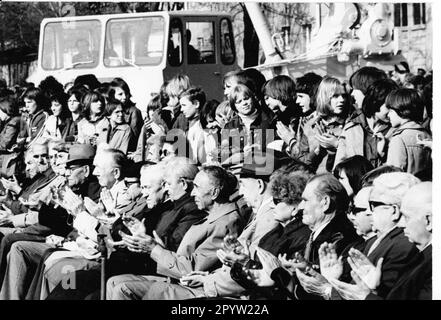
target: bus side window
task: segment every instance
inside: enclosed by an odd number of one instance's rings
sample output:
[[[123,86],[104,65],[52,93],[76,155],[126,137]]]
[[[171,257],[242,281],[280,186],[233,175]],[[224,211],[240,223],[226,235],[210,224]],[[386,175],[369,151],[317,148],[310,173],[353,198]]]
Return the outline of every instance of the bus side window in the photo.
[[[228,19],[224,18],[221,21],[220,26],[221,48],[221,57],[222,63],[226,65],[230,65],[234,63],[235,59],[235,49],[231,23]]]
[[[214,22],[187,22],[186,25],[187,56],[188,64],[212,64],[216,63],[215,55],[214,34]]]
[[[180,19],[173,19],[170,24],[170,33],[168,42],[168,61],[171,66],[178,66],[182,64],[183,57],[182,48],[183,48],[182,43],[183,36],[182,35],[182,23]]]

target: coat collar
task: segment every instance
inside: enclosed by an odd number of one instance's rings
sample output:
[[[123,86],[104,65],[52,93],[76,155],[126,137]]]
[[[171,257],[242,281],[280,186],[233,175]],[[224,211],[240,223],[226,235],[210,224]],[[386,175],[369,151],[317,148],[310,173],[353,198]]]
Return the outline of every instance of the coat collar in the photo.
[[[236,206],[234,203],[226,203],[218,207],[216,208],[218,209],[211,211],[207,217],[207,222],[209,223],[213,223],[220,218],[226,215],[235,211],[237,211]]]
[[[425,130],[421,125],[413,121],[409,121],[399,126],[401,127],[397,128],[393,134],[393,136],[395,136],[402,133],[403,131],[408,129],[419,130]]]

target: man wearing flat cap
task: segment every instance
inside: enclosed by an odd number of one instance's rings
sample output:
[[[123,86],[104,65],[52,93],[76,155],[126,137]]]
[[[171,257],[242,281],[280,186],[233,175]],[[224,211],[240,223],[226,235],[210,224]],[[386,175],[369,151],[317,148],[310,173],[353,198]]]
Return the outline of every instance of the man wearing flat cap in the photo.
[[[0,299],[23,299],[31,282],[32,278],[29,278],[28,270],[34,270],[40,261],[46,250],[54,248],[54,245],[45,243],[46,236],[53,235],[61,237],[66,237],[72,230],[72,218],[66,210],[61,206],[56,206],[52,203],[42,203],[39,212],[39,224],[46,227],[44,234],[36,235],[30,230],[29,235],[24,228],[23,233],[19,233],[20,237],[10,244],[10,252],[7,259],[4,264],[1,275],[5,277],[2,288],[0,292]],[[92,174],[92,165],[95,154],[95,150],[92,146],[85,144],[75,144],[70,147],[64,175],[66,178],[66,184],[73,192],[82,197],[88,197],[95,201],[99,198],[100,191],[100,187],[96,179]]]

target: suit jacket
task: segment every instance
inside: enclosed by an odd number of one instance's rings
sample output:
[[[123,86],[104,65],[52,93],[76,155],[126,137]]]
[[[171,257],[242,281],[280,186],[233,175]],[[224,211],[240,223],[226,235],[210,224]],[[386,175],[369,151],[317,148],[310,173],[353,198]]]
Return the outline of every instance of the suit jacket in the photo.
[[[167,250],[176,251],[189,228],[194,224],[207,216],[206,212],[198,209],[193,197],[186,193],[184,196],[179,199],[172,202],[172,206],[167,210],[163,211],[159,219],[155,229],[157,233],[163,241]]]
[[[306,244],[309,238],[311,231],[302,221],[302,216],[300,213],[284,227],[280,224],[274,228],[263,237],[262,238],[259,243],[259,247],[268,251],[275,255],[286,253],[288,257],[293,257],[295,252],[304,252]],[[257,255],[255,255],[256,261],[257,259]]]
[[[51,232],[48,234],[53,234],[65,237],[72,231],[72,221],[73,217],[67,213],[67,211],[63,208],[61,206],[56,208],[51,204],[49,205],[43,204],[39,211],[38,216],[39,225],[40,224],[49,228]],[[88,197],[95,201],[99,199],[100,191],[100,186],[95,176],[91,176],[76,192],[78,194],[83,197]],[[30,226],[23,231],[25,232]]]
[[[175,202],[167,201],[158,205],[151,209],[146,208],[134,216],[141,221],[145,217],[146,234],[152,235],[153,230],[156,230],[158,235],[164,242],[165,248],[172,251],[176,251],[186,231],[190,228],[192,224],[206,216],[206,212],[198,210],[193,200],[190,196],[185,196]],[[130,251],[126,248],[119,248],[111,255],[107,265],[109,274],[114,275],[127,273],[142,274],[155,274],[157,266],[155,261],[147,255],[143,253],[135,253]],[[120,222],[119,225],[113,228],[112,232],[117,234],[117,230],[123,230],[123,232],[130,233],[126,227]],[[140,199],[145,203],[145,198]],[[169,220],[172,216],[174,220]],[[172,213],[179,213],[174,215]]]
[[[50,181],[54,179],[55,174],[50,166],[46,171],[42,173],[38,173],[35,177],[27,181],[26,185],[18,196],[21,197],[25,200],[28,200],[29,196],[34,193],[40,188],[45,185],[47,185]],[[28,211],[28,207],[23,205],[20,201],[16,200],[12,200],[11,202],[7,201],[7,206],[11,209],[13,214],[17,215]]]
[[[375,266],[379,259],[383,257],[381,284],[377,289],[377,292],[380,297],[386,297],[389,292],[396,282],[406,265],[410,263],[418,257],[418,250],[414,244],[410,242],[406,236],[405,236],[402,228],[396,227],[387,234],[373,251],[368,255],[369,250],[377,238],[376,236],[369,240],[364,251],[364,253]]]
[[[289,258],[293,257],[295,252],[304,252],[306,244],[312,231],[302,222],[302,214],[299,212],[294,219],[285,226],[279,224],[262,238],[259,243],[259,247],[270,252],[275,256],[286,253]],[[250,299],[259,299],[263,298],[270,299],[282,299],[290,294],[283,288],[276,287],[272,288],[258,288],[254,282],[247,280],[247,276],[243,271],[242,265],[234,264],[231,270],[231,277],[245,288],[250,289]],[[261,265],[256,253],[254,256],[254,260],[249,261],[247,264],[249,268],[261,268]]]
[[[169,251],[158,245],[151,251],[151,257],[158,263],[157,273],[177,279],[178,279],[192,271],[210,271],[216,269],[220,264],[216,254],[217,250],[222,248],[224,237],[228,234],[238,233],[238,226],[240,217],[234,204],[228,203],[219,208],[218,212],[212,212],[205,218],[198,223],[192,225],[185,235],[176,252]]]
[[[271,230],[279,224],[274,218],[274,204],[271,198],[268,199],[263,201],[263,202],[257,211],[256,214],[252,214],[251,219],[245,227],[243,231],[237,239],[244,245],[246,244],[246,241],[250,241],[250,247],[249,247],[251,255],[254,255],[256,249],[258,245],[261,238]]]
[[[432,246],[430,245],[418,254],[418,258],[414,260],[414,262],[407,265],[401,275],[393,285],[390,291],[384,299],[389,300],[432,300]],[[365,299],[370,300],[380,300],[383,298],[377,295],[371,294]]]
[[[347,252],[347,248],[360,241],[360,237],[356,233],[351,222],[347,218],[345,214],[337,214],[319,234],[312,243],[309,261],[314,267],[318,268],[319,264],[319,258],[318,251],[320,247],[324,242],[333,243],[336,245],[336,251],[339,256],[344,252]],[[284,268],[276,268],[271,275],[271,276],[276,283],[280,288],[286,288],[292,278]],[[298,281],[296,277],[294,277],[295,291],[296,297],[301,300],[306,299],[317,299],[318,297],[305,292]]]
[[[251,243],[249,248],[251,256],[255,253],[257,246],[264,235],[278,224],[274,219],[274,204],[271,197],[268,199],[263,201],[256,214],[252,216],[251,220],[238,238],[244,247],[247,241]],[[233,280],[230,267],[222,266],[204,278],[204,289],[205,295],[209,297],[223,296],[237,296],[241,294],[246,290],[244,288],[240,283]]]

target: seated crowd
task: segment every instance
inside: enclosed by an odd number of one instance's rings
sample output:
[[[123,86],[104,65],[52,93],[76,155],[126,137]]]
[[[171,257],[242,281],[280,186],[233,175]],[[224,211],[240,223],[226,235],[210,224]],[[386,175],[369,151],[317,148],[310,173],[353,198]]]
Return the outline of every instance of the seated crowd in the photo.
[[[432,76],[424,77],[419,86],[389,78],[385,72],[374,67],[362,67],[344,82],[334,77],[308,73],[297,79],[282,75],[267,79],[255,68],[228,72],[223,79],[225,99],[221,102],[211,99],[185,75],[177,75],[165,82],[142,112],[131,99],[130,88],[122,78],[115,78],[111,83],[101,83],[92,75],[81,76],[66,87],[50,76],[37,86],[0,88],[0,300],[68,300],[89,299],[126,300],[170,300],[215,298],[299,300],[432,299]]]

